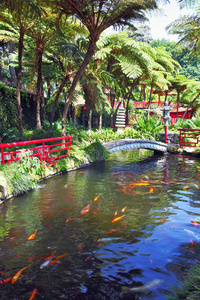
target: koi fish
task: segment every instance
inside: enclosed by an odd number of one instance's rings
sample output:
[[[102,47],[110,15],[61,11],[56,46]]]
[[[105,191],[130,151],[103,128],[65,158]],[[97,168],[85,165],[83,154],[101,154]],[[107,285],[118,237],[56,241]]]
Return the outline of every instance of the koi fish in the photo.
[[[120,211],[124,212],[127,208],[128,207],[125,207]]]
[[[185,231],[192,235],[198,240],[200,240],[200,238],[196,235],[195,234],[195,233],[190,230],[184,229],[184,231]]]
[[[122,228],[114,230],[109,231],[106,233],[107,235],[112,234],[116,232],[118,232],[122,230],[123,229],[127,228],[126,223]]]
[[[151,187],[149,190],[150,193],[154,192],[155,189]]]
[[[0,282],[0,284],[4,284],[11,281],[12,279],[13,278],[9,278],[5,279],[2,279]]]
[[[37,228],[34,233],[28,237],[28,240],[36,239],[35,238],[37,232]]]
[[[47,266],[54,257],[53,255],[52,258],[51,256],[48,260],[44,260],[46,261],[40,265],[40,269],[41,269]]]
[[[115,233],[115,232],[119,232],[121,230],[119,229],[117,230],[113,230],[109,231],[106,233],[107,235]]]
[[[88,201],[88,205],[82,209],[80,213],[82,214],[80,215],[83,215],[87,213],[88,211],[89,213],[90,208],[90,204]]]
[[[93,200],[93,201],[97,201],[99,198],[99,196],[96,196]]]
[[[56,264],[61,262],[58,260],[52,260],[48,263],[51,264]]]
[[[66,220],[66,224],[67,224],[74,220],[74,218],[69,218]]]
[[[45,261],[53,257],[54,257],[54,255],[56,251],[57,250],[53,251],[53,253],[49,256],[45,258]]]
[[[124,215],[121,216],[113,219],[112,222],[113,223],[120,220],[124,217],[126,216]]]
[[[183,186],[183,190],[185,190],[189,188],[189,186],[185,186],[184,188]]]
[[[65,254],[60,255],[56,257],[56,259],[60,259],[69,255],[69,253],[65,253]]]
[[[19,277],[23,271],[24,270],[30,266],[27,266],[25,267],[20,270],[13,276],[12,280],[12,284],[16,283],[15,282]]]
[[[29,299],[29,300],[33,300],[35,296],[37,293],[37,288],[35,288],[32,293],[30,298]]]
[[[85,260],[85,261],[89,261],[92,257],[94,253],[92,252]]]
[[[149,289],[158,285],[162,283],[163,283],[164,280],[160,279],[155,279],[151,281],[146,284],[145,284],[141,286],[130,288],[124,286],[123,288],[122,286],[122,296],[123,294],[132,293],[142,293],[146,294],[149,293]]]
[[[192,219],[191,220],[191,221],[194,225],[196,228],[198,225],[198,223]]]

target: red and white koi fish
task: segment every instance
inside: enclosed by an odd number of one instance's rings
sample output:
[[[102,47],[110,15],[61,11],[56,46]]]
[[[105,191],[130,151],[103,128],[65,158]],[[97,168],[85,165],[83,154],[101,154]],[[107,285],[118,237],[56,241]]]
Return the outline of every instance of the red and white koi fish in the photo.
[[[89,212],[90,208],[90,204],[88,201],[88,205],[82,209],[80,213],[82,214],[80,215],[83,215]]]

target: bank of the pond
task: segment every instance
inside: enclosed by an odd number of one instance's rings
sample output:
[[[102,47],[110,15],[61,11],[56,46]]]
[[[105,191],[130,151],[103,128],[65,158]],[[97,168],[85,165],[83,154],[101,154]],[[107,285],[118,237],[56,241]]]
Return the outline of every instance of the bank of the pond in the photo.
[[[37,187],[37,183],[41,181],[49,178],[55,176],[68,172],[73,171],[77,169],[86,167],[97,161],[103,161],[109,158],[109,153],[107,149],[99,142],[94,142],[84,150],[81,149],[77,146],[73,146],[71,150],[67,159],[63,159],[56,164],[52,166],[41,166],[39,163],[32,166],[27,166],[27,162],[26,159],[21,161],[21,163],[17,162],[10,165],[1,166],[0,173],[0,203],[13,197],[27,192]],[[168,154],[179,154],[196,156],[200,155],[198,149],[192,148],[181,148],[176,144],[170,144],[165,155]]]

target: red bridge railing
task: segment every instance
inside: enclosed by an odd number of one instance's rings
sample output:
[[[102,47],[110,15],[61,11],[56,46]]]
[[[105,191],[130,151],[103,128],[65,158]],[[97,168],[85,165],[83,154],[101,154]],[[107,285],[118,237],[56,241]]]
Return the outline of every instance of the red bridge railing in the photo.
[[[27,156],[32,157],[37,157],[41,162],[45,162],[49,165],[53,165],[57,163],[60,158],[68,157],[68,152],[71,146],[71,141],[74,136],[66,136],[62,137],[50,138],[44,139],[27,141],[17,142],[12,143],[0,144],[1,158],[1,162],[3,166],[7,161],[8,165],[11,162],[20,160],[22,154],[27,152]],[[14,147],[23,147],[23,149],[18,149],[13,151],[9,149]],[[29,146],[32,145],[32,147]]]
[[[196,147],[199,142],[200,133],[200,129],[178,129],[180,132],[180,147]]]

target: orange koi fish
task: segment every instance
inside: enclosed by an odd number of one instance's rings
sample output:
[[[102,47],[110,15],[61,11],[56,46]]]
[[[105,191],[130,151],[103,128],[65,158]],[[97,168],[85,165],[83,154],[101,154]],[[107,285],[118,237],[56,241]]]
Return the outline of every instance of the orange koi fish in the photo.
[[[24,270],[30,266],[27,266],[25,267],[20,270],[13,276],[12,280],[12,284],[16,283],[15,282],[19,277],[23,271]]]
[[[74,220],[74,218],[69,218],[66,220],[66,224],[67,224]]]
[[[60,255],[56,257],[56,259],[60,259],[69,255],[69,253],[65,253],[65,254]]]
[[[107,234],[112,234],[116,232],[119,232],[121,230],[119,229],[117,230],[112,230],[107,232],[106,234],[109,235]]]
[[[29,300],[33,300],[35,296],[37,293],[37,289],[35,288],[32,293],[31,298],[30,296]]]
[[[112,222],[113,223],[120,220],[124,217],[126,216],[124,215],[121,216],[113,219]]]
[[[93,200],[93,201],[97,201],[99,198],[99,196],[96,196]]]
[[[35,238],[37,232],[37,228],[34,233],[28,237],[28,240],[36,239]]]
[[[109,235],[107,234],[113,234],[113,233],[121,231],[123,229],[127,228],[127,227],[126,223],[124,226],[119,229],[109,231],[105,234]]]
[[[5,279],[2,279],[0,282],[0,284],[4,284],[11,281],[12,279],[13,278],[9,278]]]
[[[195,225],[193,226],[198,227],[198,223],[192,219],[191,218],[191,222]]]
[[[189,188],[189,186],[185,186],[184,188],[183,186],[183,190],[185,190]]]
[[[49,266],[51,264],[55,264],[61,262],[58,260],[52,260],[49,262]]]
[[[155,188],[152,188],[152,186],[149,190],[150,193],[154,192]]]
[[[88,205],[82,209],[80,213],[82,214],[80,215],[83,215],[89,212],[90,208],[90,204],[88,201]]]
[[[45,258],[45,261],[50,259],[50,258],[54,257],[54,255],[56,251],[57,250],[53,251],[53,253],[49,256]]]
[[[85,261],[89,261],[92,257],[94,253],[92,252],[85,260]]]

